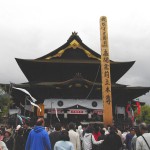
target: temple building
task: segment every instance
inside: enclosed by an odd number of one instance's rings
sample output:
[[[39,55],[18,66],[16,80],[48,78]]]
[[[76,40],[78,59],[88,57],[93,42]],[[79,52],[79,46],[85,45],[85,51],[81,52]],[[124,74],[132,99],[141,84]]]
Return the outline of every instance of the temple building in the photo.
[[[55,50],[43,56],[36,59],[23,59],[15,58],[20,68],[26,77],[28,81],[28,83],[14,84],[15,87],[25,89],[37,100],[37,104],[44,104],[44,116],[51,123],[58,121],[72,121],[77,122],[96,121],[103,122],[102,84],[101,86],[101,56],[97,53],[84,44],[81,39],[76,32],[73,32],[65,44],[61,46]],[[124,118],[128,118],[126,111],[126,106],[130,103],[134,103],[133,100],[149,92],[150,87],[134,87],[116,83],[132,66],[135,62],[134,61],[126,62],[118,62],[110,60],[110,65],[112,88],[112,98],[114,121],[120,114]],[[29,102],[26,102],[26,95],[23,93],[15,89],[12,89],[12,94],[14,101],[17,106],[21,108],[21,105],[29,105]],[[28,113],[28,109],[25,113],[23,109],[21,114]]]

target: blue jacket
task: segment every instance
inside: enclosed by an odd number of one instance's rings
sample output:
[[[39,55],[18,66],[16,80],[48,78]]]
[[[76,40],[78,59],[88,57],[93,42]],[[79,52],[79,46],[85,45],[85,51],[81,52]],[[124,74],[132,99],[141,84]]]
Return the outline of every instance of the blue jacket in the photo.
[[[25,150],[51,150],[51,146],[49,137],[47,132],[43,126],[35,126],[34,129],[31,130],[28,137],[26,144]]]

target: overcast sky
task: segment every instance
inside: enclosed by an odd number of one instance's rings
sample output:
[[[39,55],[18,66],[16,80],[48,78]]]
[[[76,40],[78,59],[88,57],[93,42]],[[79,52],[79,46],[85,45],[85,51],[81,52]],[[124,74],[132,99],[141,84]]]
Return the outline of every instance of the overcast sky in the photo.
[[[117,0],[73,0],[8,0],[1,0],[0,3],[0,83],[7,83],[12,82],[16,83],[27,82],[26,78],[15,61],[15,58],[30,59],[34,59],[42,56],[56,49],[66,42],[73,31],[76,31],[84,43],[89,47],[98,53],[100,53],[100,41],[99,20],[101,16],[106,16],[108,21],[109,48],[110,52],[110,59],[116,61],[137,61],[134,65],[117,83],[126,84],[132,86],[143,86],[150,87],[150,15],[149,0],[123,0],[125,1]],[[140,98],[141,101],[150,101],[150,93],[148,93]]]

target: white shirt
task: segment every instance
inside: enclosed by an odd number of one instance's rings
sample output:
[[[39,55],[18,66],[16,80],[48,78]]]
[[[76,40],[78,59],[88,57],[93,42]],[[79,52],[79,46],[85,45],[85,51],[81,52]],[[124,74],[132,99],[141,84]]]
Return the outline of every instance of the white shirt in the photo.
[[[140,136],[137,138],[136,145],[136,150],[149,150],[149,149],[145,141],[142,136]],[[144,133],[143,135],[147,142],[150,147],[150,133]]]
[[[92,143],[95,144],[101,144],[103,141],[104,140],[96,141],[93,135],[91,134],[93,133],[85,133],[84,137],[83,138],[83,150],[92,150]]]
[[[54,146],[54,150],[75,150],[72,143],[69,141],[59,141],[57,142],[56,142]]]
[[[77,150],[81,150],[81,146],[79,134],[73,130],[69,130],[68,134],[69,133],[70,142],[72,142],[74,146],[74,149]]]
[[[6,144],[2,141],[0,141],[0,150],[8,150]]]
[[[126,138],[126,134],[127,136],[128,132],[123,132],[122,134],[123,142],[125,142]]]

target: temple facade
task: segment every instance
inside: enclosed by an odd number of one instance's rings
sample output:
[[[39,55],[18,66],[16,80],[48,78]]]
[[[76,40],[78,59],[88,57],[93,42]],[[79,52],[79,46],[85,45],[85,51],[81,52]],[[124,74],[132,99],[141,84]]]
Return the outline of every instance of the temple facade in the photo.
[[[12,86],[25,89],[37,100],[37,104],[44,104],[44,116],[47,120],[47,122],[52,123],[59,121],[64,122],[62,121],[68,122],[72,121],[80,123],[87,122],[103,122],[103,110],[102,95],[101,72],[101,55],[100,55],[83,43],[81,39],[76,32],[73,32],[65,44],[61,46],[55,50],[39,58],[35,59],[23,59],[15,58],[18,64],[23,73],[26,77],[28,81],[27,83],[15,84]],[[150,88],[148,87],[134,87],[116,83],[132,66],[135,62],[134,61],[126,62],[118,62],[110,60],[110,64],[111,80],[112,84],[111,88],[112,92],[112,102],[114,121],[120,117],[125,119],[129,117],[125,110],[128,103],[134,103],[134,99],[139,97],[148,92],[149,92]],[[29,103],[26,99],[26,94],[15,89],[12,89],[11,93],[13,98],[16,105],[21,108],[21,105],[29,107]],[[33,109],[29,108],[24,112],[24,108],[23,107],[21,113],[25,115],[29,113]]]

